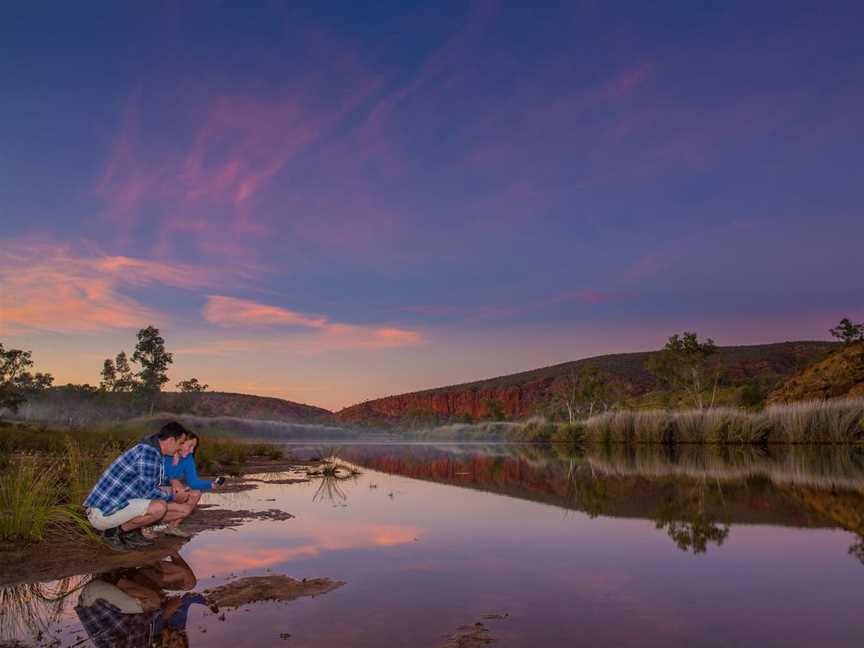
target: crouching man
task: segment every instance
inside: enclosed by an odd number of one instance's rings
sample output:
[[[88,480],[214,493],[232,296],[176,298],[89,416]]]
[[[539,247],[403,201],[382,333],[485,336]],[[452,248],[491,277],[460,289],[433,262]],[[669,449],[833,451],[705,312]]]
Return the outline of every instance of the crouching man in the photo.
[[[193,511],[194,505],[173,501],[173,489],[160,487],[163,481],[163,456],[169,456],[177,452],[187,437],[187,430],[177,422],[171,422],[162,427],[158,433],[143,439],[137,444],[119,456],[104,472],[83,503],[90,523],[96,529],[102,532],[103,539],[110,548],[118,551],[149,546],[154,542],[144,537],[140,528],[161,522],[173,528]]]

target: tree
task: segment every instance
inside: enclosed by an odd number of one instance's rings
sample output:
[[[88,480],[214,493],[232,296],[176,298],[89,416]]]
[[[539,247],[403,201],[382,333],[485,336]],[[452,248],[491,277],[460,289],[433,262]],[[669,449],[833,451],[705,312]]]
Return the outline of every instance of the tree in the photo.
[[[608,403],[610,393],[608,376],[594,364],[586,362],[581,368],[579,373],[577,391],[577,397],[583,411],[589,419],[597,406]]]
[[[555,402],[567,409],[569,423],[573,424],[580,415],[592,416],[596,408],[609,402],[610,398],[609,380],[608,375],[591,362],[582,363],[578,374],[572,369],[554,386]]]
[[[52,374],[39,372],[32,374],[28,371],[33,365],[32,352],[16,349],[6,350],[0,342],[0,408],[5,408],[17,413],[19,406],[23,403],[33,394],[50,387],[54,380]]]
[[[137,379],[125,351],[121,351],[113,361],[109,358],[104,361],[101,372],[102,380],[100,384],[101,391],[122,392],[132,392],[141,387],[141,385]]]
[[[131,392],[141,387],[141,383],[137,380],[136,375],[131,366],[125,351],[121,351],[116,357],[115,361],[116,373],[116,379],[113,390],[120,392]]]
[[[104,361],[101,373],[102,378],[100,384],[100,391],[114,391],[117,380],[117,374],[114,362],[110,358],[104,359]]]
[[[843,318],[837,326],[829,330],[832,336],[840,340],[847,345],[859,342],[864,342],[864,323],[854,324],[847,318]]]
[[[683,389],[693,400],[695,405],[700,409],[705,408],[703,395],[712,377],[713,379],[712,406],[720,375],[715,371],[713,377],[709,375],[710,367],[707,360],[716,353],[717,348],[712,339],[708,338],[703,342],[699,342],[696,332],[685,332],[681,335],[676,334],[670,337],[664,349],[651,355],[646,364],[646,369],[654,374],[660,384],[670,389]]]
[[[506,420],[507,417],[504,405],[499,399],[494,399],[489,401],[487,405],[488,409],[488,415],[491,420],[498,422]]]
[[[207,384],[201,384],[196,377],[189,378],[191,379],[181,381],[176,384],[178,391],[185,393],[197,393],[206,391],[210,386]]]
[[[140,388],[146,392],[160,392],[163,385],[168,382],[167,371],[168,366],[173,363],[173,354],[165,351],[165,340],[159,335],[159,330],[151,325],[139,331],[137,335],[138,340],[132,358],[141,368],[137,375],[141,381]]]

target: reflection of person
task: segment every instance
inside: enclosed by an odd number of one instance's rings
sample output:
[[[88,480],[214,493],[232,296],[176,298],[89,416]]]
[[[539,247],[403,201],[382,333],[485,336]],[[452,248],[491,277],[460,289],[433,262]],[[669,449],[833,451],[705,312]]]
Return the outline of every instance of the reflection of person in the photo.
[[[199,437],[195,432],[187,431],[185,440],[172,455],[167,455],[163,457],[164,477],[163,486],[170,485],[175,501],[187,504],[192,510],[198,504],[202,491],[207,491],[217,487],[221,482],[220,478],[214,481],[198,478],[195,455],[199,445]],[[178,527],[181,520],[166,524],[165,533],[185,537],[189,535]]]
[[[140,529],[160,521],[170,524],[177,524],[192,512],[192,508],[186,503],[175,501],[171,490],[162,488],[163,455],[173,455],[186,439],[187,430],[180,423],[172,422],[165,425],[157,434],[147,437],[118,457],[104,472],[83,503],[92,526],[103,533],[103,538],[108,546],[116,550],[144,547],[152,544],[152,540],[144,539]]]
[[[117,646],[140,648],[154,646],[188,646],[185,628],[189,607],[195,603],[207,603],[202,595],[188,593],[181,596],[169,596],[163,590],[191,590],[198,584],[193,572],[178,554],[173,554],[168,561],[161,561],[144,567],[111,572],[94,579],[82,589],[75,610],[87,634],[97,648],[105,648]]]

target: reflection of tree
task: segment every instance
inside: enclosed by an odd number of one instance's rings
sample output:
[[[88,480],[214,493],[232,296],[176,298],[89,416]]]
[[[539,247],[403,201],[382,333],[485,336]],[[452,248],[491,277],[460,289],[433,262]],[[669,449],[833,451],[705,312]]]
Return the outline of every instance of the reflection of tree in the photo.
[[[666,528],[668,534],[675,542],[679,549],[686,552],[692,550],[694,554],[705,553],[709,542],[715,543],[719,546],[723,544],[729,533],[730,529],[729,525],[720,526],[703,519],[696,518],[688,521],[679,520],[657,521],[657,529]]]
[[[353,478],[357,475],[334,464],[330,464],[323,469],[320,476],[321,481],[313,497],[313,502],[328,502],[335,506],[343,505],[347,500],[347,494],[339,483]]]
[[[721,546],[730,533],[730,525],[726,523],[718,524],[716,520],[709,519],[705,510],[706,484],[700,481],[692,488],[688,489],[683,486],[675,489],[673,493],[658,510],[655,522],[657,529],[665,529],[678,548],[686,552],[691,551],[695,554],[706,553],[709,542]]]
[[[864,565],[864,536],[858,536],[857,540],[854,544],[850,546],[848,551],[849,555],[859,560]]]
[[[35,583],[12,585],[0,588],[0,641],[30,632],[34,636],[47,633],[51,625],[59,621],[64,615],[67,597],[86,583],[86,578],[68,577],[54,583]]]

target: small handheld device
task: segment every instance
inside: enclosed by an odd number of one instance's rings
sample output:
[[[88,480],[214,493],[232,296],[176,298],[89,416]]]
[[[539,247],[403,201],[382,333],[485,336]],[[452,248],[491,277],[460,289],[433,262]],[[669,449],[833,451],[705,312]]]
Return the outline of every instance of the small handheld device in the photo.
[[[225,480],[224,476],[218,476],[214,481],[214,485],[221,486],[225,481]]]

